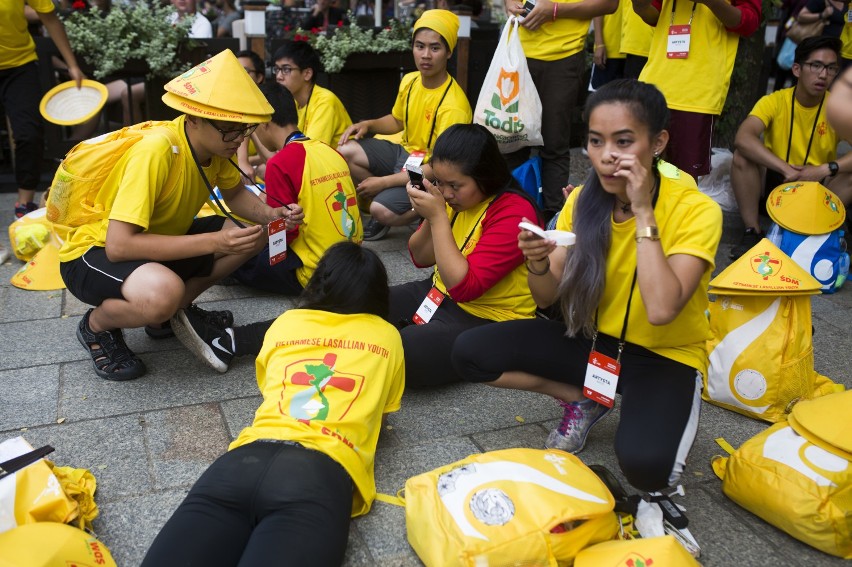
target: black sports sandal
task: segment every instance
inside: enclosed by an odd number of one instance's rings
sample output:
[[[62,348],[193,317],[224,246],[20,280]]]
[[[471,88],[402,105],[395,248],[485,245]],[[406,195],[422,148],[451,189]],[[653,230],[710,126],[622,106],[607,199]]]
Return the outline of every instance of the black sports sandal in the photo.
[[[129,348],[124,341],[121,329],[117,329],[95,333],[91,329],[88,324],[92,308],[82,318],[76,333],[78,339],[91,355],[95,372],[101,378],[114,381],[124,381],[138,378],[146,372],[146,368],[144,364]]]

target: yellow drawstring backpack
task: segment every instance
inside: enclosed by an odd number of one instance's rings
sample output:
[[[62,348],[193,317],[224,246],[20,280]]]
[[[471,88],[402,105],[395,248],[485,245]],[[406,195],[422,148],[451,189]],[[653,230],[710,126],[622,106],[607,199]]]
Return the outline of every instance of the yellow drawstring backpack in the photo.
[[[577,556],[573,566],[577,567],[700,567],[698,561],[692,557],[686,549],[671,535],[656,537],[630,539],[600,543],[582,550]]]
[[[405,486],[406,523],[409,543],[427,567],[452,566],[566,566],[572,564],[577,553],[586,546],[614,538],[620,526],[614,512],[614,499],[602,481],[575,456],[562,451],[518,448],[472,455],[460,461],[408,479]]]
[[[709,305],[710,325],[713,337],[707,344],[709,362],[708,371],[704,379],[703,399],[736,412],[773,423],[785,419],[794,404],[801,399],[809,399],[843,389],[814,370],[810,295],[818,292],[821,284],[801,268],[767,239],[764,239],[710,282],[711,292],[716,298]]]
[[[852,390],[798,403],[793,409],[788,422],[778,423],[747,441],[728,457],[715,457],[712,468],[722,480],[722,491],[736,503],[797,539],[826,553],[852,560]]]

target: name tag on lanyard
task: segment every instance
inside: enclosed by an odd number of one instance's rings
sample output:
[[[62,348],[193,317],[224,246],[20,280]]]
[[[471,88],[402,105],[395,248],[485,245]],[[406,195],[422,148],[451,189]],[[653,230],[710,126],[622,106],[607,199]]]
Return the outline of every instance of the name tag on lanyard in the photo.
[[[672,59],[683,59],[687,58],[689,54],[691,34],[691,25],[687,24],[685,25],[670,25],[669,28],[667,42],[667,58]]]
[[[269,248],[269,263],[272,267],[285,259],[287,255],[286,228],[286,220],[282,218],[270,222],[268,226]]]
[[[435,287],[432,287],[412,318],[414,323],[420,325],[428,323],[431,319],[446,296]]]
[[[584,396],[610,408],[613,407],[621,366],[618,361],[592,349],[590,354],[585,377],[583,389]]]

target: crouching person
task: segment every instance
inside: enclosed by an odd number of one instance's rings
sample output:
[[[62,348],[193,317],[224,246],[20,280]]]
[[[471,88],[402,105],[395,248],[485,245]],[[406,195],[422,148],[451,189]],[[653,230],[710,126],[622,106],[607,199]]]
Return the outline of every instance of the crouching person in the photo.
[[[60,252],[60,272],[69,291],[80,300],[95,307],[84,315],[77,329],[77,338],[90,353],[97,376],[111,380],[130,380],[145,374],[145,364],[125,345],[122,329],[145,326],[151,336],[169,335],[168,321],[179,309],[191,308],[218,326],[233,324],[231,312],[206,312],[190,305],[199,294],[261,250],[266,239],[264,224],[283,217],[292,229],[302,220],[300,208],[271,208],[243,187],[238,170],[228,163],[242,141],[261,123],[269,121],[272,109],[232,53],[226,50],[167,84],[163,102],[184,113],[173,121],[161,123],[124,151],[98,189],[94,201],[99,213],[86,222],[76,222]],[[245,227],[219,217],[193,219],[216,185],[233,213],[258,225]],[[88,172],[76,171],[77,177],[86,178]],[[71,193],[75,179],[66,182]]]

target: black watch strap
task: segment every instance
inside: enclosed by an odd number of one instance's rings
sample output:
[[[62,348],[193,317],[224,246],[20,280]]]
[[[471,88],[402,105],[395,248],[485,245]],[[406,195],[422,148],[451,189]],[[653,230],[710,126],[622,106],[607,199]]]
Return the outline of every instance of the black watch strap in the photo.
[[[829,177],[833,177],[837,175],[839,171],[839,166],[837,162],[836,161],[832,161],[827,164],[829,168]]]

